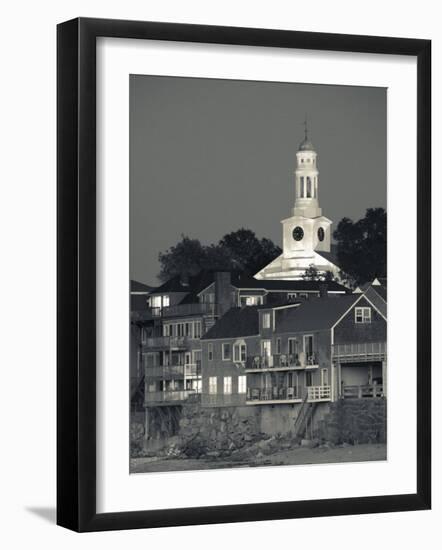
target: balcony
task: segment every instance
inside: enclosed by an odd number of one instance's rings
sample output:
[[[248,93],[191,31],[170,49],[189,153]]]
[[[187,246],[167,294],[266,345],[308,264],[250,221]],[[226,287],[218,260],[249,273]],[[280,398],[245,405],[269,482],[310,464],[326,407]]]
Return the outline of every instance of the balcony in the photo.
[[[332,355],[333,359],[340,363],[359,362],[385,361],[387,357],[387,349],[386,342],[378,342],[376,343],[362,343],[340,344],[336,344],[332,346]]]
[[[147,392],[145,393],[145,397],[144,406],[164,405],[173,404],[178,404],[186,401],[189,399],[197,398],[198,394],[195,390],[167,390],[169,391]]]
[[[307,402],[318,402],[331,401],[331,387],[328,385],[321,385],[319,386],[309,386],[307,389]]]
[[[272,386],[274,387],[258,388],[247,388],[247,405],[274,404],[283,404],[302,403],[302,397],[299,388],[295,387],[284,387]]]
[[[143,347],[151,350],[158,349],[156,350],[167,349],[187,349],[189,342],[189,338],[187,337],[157,336],[159,337],[149,337],[145,339],[142,343]]]
[[[371,385],[344,385],[342,389],[342,398],[377,398],[384,397],[384,389],[382,384],[373,384]]]
[[[145,373],[147,378],[176,379],[201,378],[201,361],[195,362],[197,363],[176,365],[161,365],[148,366]]]
[[[160,314],[163,318],[174,317],[182,317],[194,315],[207,315],[212,316],[216,315],[217,308],[216,304],[210,303],[190,303],[188,304],[180,304],[166,307],[162,308]]]
[[[318,368],[318,359],[316,354],[313,354],[306,357],[302,354],[290,355],[280,354],[278,355],[271,355],[247,357],[245,368],[247,373],[252,373],[274,371],[311,370]]]

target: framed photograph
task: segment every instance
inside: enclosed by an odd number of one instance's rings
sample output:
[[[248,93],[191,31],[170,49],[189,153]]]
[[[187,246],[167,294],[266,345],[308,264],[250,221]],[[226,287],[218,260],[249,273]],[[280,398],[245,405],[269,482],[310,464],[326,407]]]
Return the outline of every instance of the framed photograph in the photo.
[[[58,420],[57,523],[78,532],[429,509],[431,504],[430,329],[431,98],[430,93],[431,42],[427,40],[81,18],[58,25]]]

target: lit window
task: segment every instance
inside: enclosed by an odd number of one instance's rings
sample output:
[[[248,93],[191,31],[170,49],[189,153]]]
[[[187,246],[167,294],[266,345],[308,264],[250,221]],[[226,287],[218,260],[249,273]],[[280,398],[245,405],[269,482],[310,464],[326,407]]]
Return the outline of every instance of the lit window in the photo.
[[[163,326],[163,336],[170,336],[170,325],[166,324],[164,325]]]
[[[238,377],[238,393],[246,393],[246,376],[244,375],[242,375]]]
[[[209,377],[209,394],[216,394],[217,392],[217,377]]]
[[[208,345],[208,360],[211,361],[213,360],[213,345],[214,344],[210,343]]]
[[[369,307],[356,307],[355,310],[355,323],[360,324],[362,324],[371,323],[371,308]]]
[[[222,346],[222,360],[225,361],[230,360],[231,358],[231,344],[229,343],[223,343]]]
[[[264,330],[265,329],[269,329],[271,325],[270,322],[270,313],[266,312],[268,313],[264,313],[263,316],[262,321]]]
[[[247,351],[246,344],[235,344],[234,347],[234,362],[244,362],[246,361],[246,357]]]
[[[232,393],[232,377],[230,376],[225,376],[224,379],[224,394],[229,395]]]
[[[168,295],[164,295],[166,296],[163,296],[163,301],[162,303],[163,307],[168,307],[170,304],[169,296]]]

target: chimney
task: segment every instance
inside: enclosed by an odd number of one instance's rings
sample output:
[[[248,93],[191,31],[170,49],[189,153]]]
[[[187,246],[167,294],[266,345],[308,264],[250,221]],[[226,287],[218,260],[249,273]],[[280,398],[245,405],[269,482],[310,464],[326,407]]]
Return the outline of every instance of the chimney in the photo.
[[[231,277],[231,273],[226,271],[219,271],[215,273],[215,302],[217,306],[218,315],[221,316],[225,314],[232,306],[232,296]]]
[[[321,282],[319,285],[319,291],[320,297],[327,297],[328,295],[328,283],[326,282]]]

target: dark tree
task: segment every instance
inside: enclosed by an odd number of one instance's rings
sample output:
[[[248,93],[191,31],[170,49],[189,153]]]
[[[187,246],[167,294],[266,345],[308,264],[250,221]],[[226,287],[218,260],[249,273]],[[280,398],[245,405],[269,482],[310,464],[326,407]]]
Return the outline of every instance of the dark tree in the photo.
[[[159,274],[160,280],[165,281],[173,277],[178,274],[185,275],[196,275],[203,267],[205,256],[205,249],[198,239],[191,239],[183,234],[181,241],[164,252],[159,253],[159,261],[161,265],[161,270]]]
[[[384,208],[368,208],[365,217],[355,222],[348,218],[343,218],[339,223],[333,235],[337,243],[338,266],[357,284],[371,282],[375,277],[386,277],[387,249],[387,217]]]
[[[231,259],[232,268],[243,270],[253,275],[277,257],[281,253],[281,249],[270,240],[265,238],[258,239],[253,231],[243,228],[225,235],[219,242],[219,246]]]
[[[335,280],[335,278],[332,272],[328,271],[321,273],[318,270],[312,263],[305,271],[302,277],[304,280],[315,281],[320,281],[331,282]]]
[[[253,275],[280,254],[281,250],[271,240],[264,238],[258,239],[252,230],[241,229],[226,235],[216,244],[202,245],[199,240],[182,235],[181,241],[164,252],[159,254],[159,261],[161,265],[161,270],[159,276],[160,280],[165,281],[178,274],[183,275],[194,275],[204,269],[212,270],[235,269],[246,271]]]

